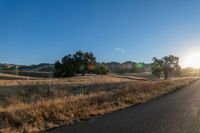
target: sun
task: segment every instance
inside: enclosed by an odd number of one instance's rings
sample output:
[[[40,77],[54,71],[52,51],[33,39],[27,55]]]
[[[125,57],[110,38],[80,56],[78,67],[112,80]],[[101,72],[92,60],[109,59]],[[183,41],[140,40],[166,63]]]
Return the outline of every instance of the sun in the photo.
[[[196,52],[194,53],[193,53],[186,57],[184,65],[184,67],[191,67],[196,68],[200,68],[200,52]]]

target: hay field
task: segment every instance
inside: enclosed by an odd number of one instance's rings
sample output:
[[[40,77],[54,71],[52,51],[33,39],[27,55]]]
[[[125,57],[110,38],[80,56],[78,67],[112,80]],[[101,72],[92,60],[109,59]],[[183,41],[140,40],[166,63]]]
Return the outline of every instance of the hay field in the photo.
[[[111,76],[89,76],[60,79],[31,79],[21,80],[23,79],[15,80],[0,80],[0,131],[4,133],[29,132],[39,132],[51,128],[60,126],[60,125],[73,123],[77,121],[89,119],[94,116],[100,115],[130,106],[142,103],[185,86],[198,79],[195,78],[183,78],[170,80],[148,81],[134,78]]]

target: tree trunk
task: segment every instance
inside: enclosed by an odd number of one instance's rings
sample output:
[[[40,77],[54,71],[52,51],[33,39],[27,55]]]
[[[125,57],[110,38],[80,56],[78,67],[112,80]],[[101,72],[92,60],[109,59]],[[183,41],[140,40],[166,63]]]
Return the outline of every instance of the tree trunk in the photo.
[[[85,76],[85,72],[82,72],[82,76]]]
[[[168,71],[165,71],[164,74],[164,79],[167,80],[168,78]]]

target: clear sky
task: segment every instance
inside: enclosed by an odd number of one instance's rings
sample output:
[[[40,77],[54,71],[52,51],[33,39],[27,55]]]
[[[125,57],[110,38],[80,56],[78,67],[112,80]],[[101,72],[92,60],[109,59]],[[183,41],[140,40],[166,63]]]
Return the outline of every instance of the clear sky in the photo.
[[[0,0],[0,62],[23,64],[35,64],[45,62],[51,63],[66,55],[78,50],[91,51],[96,55],[98,61],[126,61],[128,60],[146,62],[151,62],[152,56],[160,57],[171,54],[179,56],[183,59],[189,52],[198,51],[200,48],[200,0]]]

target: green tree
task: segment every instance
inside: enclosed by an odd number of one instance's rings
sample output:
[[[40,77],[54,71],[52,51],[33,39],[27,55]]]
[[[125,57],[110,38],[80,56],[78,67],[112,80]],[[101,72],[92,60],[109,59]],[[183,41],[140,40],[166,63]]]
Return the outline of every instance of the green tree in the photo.
[[[85,73],[92,73],[94,68],[93,66],[96,64],[96,59],[93,54],[94,53],[89,52],[83,53],[82,51],[78,51],[73,55],[74,63],[75,63],[76,73],[81,73],[84,77]]]
[[[82,74],[84,77],[85,73],[93,73],[94,70],[93,70],[96,64],[96,59],[93,54],[94,53],[88,52],[85,53],[81,51],[77,51],[75,54],[71,55],[70,54],[63,57],[61,63],[60,61],[56,61],[55,64],[55,77],[68,77],[75,76],[77,74]]]
[[[107,75],[108,74],[110,70],[109,70],[108,66],[107,66],[103,64],[98,64],[95,66],[94,73],[96,74]]]
[[[61,69],[62,73],[62,77],[68,77],[75,76],[76,71],[74,70],[76,70],[75,67],[74,59],[73,59],[72,55],[68,54],[70,55],[65,56],[62,60],[62,65]]]
[[[60,61],[56,61],[55,64],[55,74],[54,72],[55,77],[62,77],[62,63],[61,65]]]
[[[169,75],[169,73],[179,73],[181,69],[180,65],[179,64],[179,57],[172,55],[168,55],[170,56],[166,56],[160,59],[158,59],[154,57],[153,58],[153,62],[151,67],[152,71],[152,74],[158,78],[160,78],[161,73],[162,71],[164,75],[164,79],[168,79]]]
[[[160,76],[162,72],[162,70],[161,66],[163,61],[154,57],[153,57],[152,61],[153,59],[153,63],[151,65],[152,73],[156,78],[160,79]]]
[[[169,75],[170,72],[176,73],[180,71],[181,68],[179,64],[179,57],[171,55],[167,56],[166,56],[162,58],[163,63],[162,64],[162,69],[164,74],[164,78],[167,79]]]

